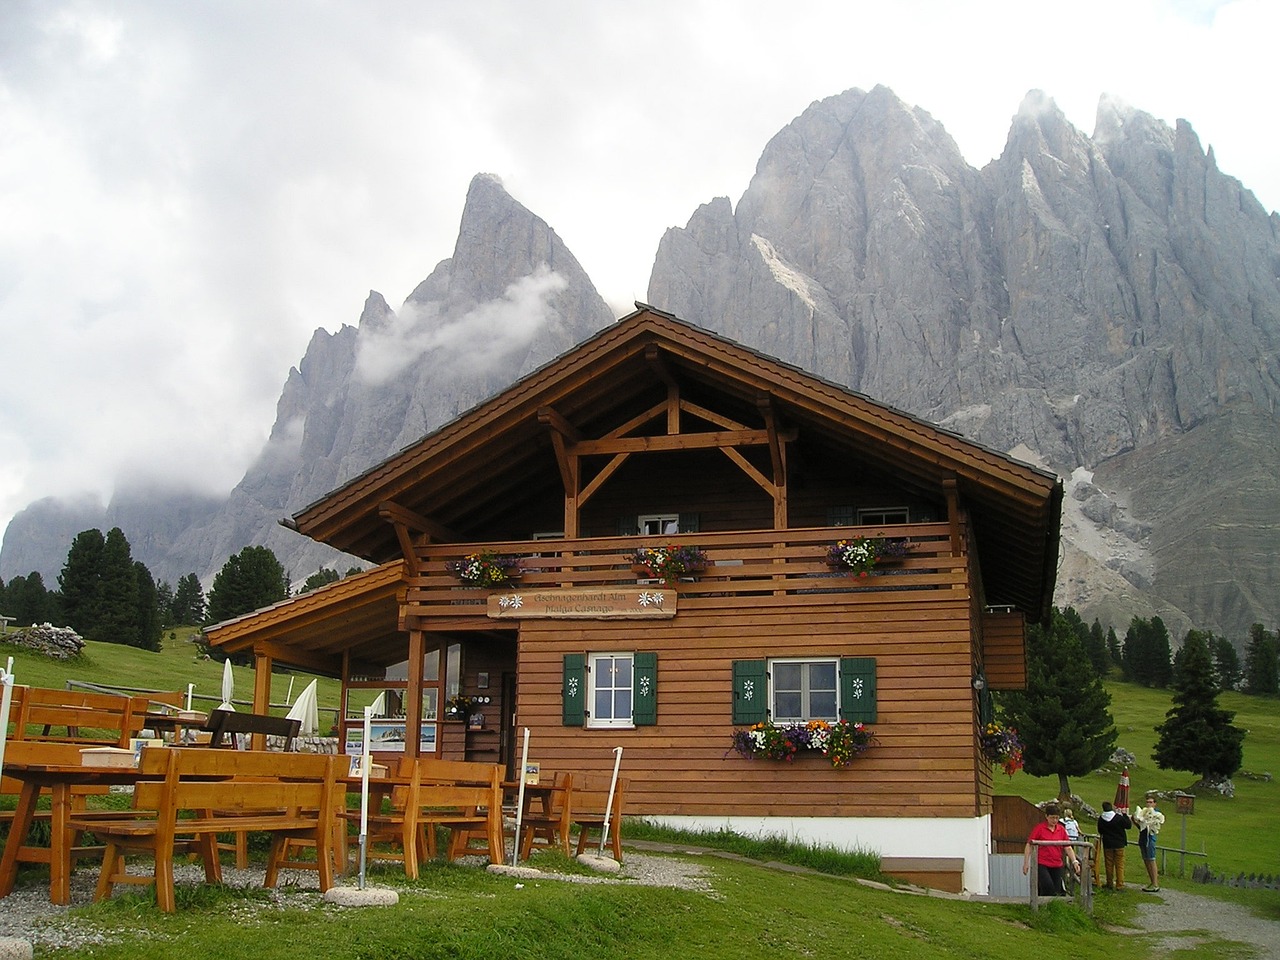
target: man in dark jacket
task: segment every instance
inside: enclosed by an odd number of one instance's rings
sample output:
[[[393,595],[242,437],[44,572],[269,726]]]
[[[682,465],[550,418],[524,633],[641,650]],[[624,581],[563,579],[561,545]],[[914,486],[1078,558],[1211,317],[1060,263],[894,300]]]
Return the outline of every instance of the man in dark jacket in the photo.
[[[1102,805],[1102,812],[1097,821],[1097,828],[1103,850],[1105,865],[1106,889],[1125,889],[1124,865],[1127,842],[1127,830],[1133,826],[1129,815],[1114,809],[1112,802],[1104,801]]]

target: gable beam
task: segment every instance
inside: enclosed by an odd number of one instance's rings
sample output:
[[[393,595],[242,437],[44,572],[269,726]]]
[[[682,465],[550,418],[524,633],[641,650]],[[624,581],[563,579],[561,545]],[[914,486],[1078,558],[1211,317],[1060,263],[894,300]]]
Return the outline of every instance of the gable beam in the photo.
[[[440,542],[458,542],[463,539],[460,534],[437,521],[424,517],[409,509],[392,501],[383,501],[378,506],[378,515],[387,522],[403,524],[408,529],[422,534],[429,540]]]
[[[777,417],[773,406],[772,397],[765,395],[757,398],[757,405],[761,412],[769,438],[769,449],[773,472],[774,484],[780,488],[785,488],[787,482],[784,455],[777,426]]]
[[[572,452],[581,455],[628,453],[648,451],[670,451],[768,445],[771,441],[767,430],[726,430],[692,434],[631,437],[617,437],[586,441],[573,445]],[[779,435],[783,441],[794,440],[796,435],[794,430]]]
[[[683,411],[706,421],[727,430],[747,430],[747,426],[702,406],[686,400],[680,400],[680,406]]]
[[[628,452],[617,455],[583,488],[578,497],[578,506],[581,507],[600,487],[606,480],[616,472],[629,457]]]
[[[720,448],[723,453],[756,483],[769,494],[770,498],[777,498],[777,487],[772,483],[741,454],[737,449],[730,447]]]

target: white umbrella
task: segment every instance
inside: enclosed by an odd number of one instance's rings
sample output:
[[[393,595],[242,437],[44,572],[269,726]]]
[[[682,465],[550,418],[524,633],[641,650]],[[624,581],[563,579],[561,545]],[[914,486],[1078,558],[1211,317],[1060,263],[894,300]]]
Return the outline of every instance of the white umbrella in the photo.
[[[319,726],[317,696],[317,681],[313,679],[308,686],[304,689],[286,715],[288,719],[296,719],[300,721],[299,734],[304,737],[317,736]]]
[[[8,657],[6,669],[0,670],[0,768],[3,768],[3,761],[11,703],[12,686],[14,681],[13,672],[13,657]]]
[[[378,717],[385,717],[387,712],[386,707],[386,691],[382,691],[369,707],[372,715]]]
[[[234,707],[231,703],[234,691],[234,682],[230,660],[224,660],[224,666],[222,682],[222,702],[218,709],[234,711]]]

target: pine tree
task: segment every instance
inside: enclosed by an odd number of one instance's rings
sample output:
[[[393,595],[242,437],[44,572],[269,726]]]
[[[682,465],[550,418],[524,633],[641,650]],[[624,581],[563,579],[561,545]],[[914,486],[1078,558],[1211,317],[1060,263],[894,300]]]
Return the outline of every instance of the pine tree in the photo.
[[[336,582],[341,579],[337,571],[326,567],[322,567],[306,579],[298,592],[300,594],[308,592],[330,583]]]
[[[0,612],[13,618],[17,625],[32,625],[60,620],[58,609],[58,594],[46,589],[42,576],[38,571],[32,571],[27,577],[15,576],[4,589],[4,596],[0,600]]]
[[[1118,735],[1109,711],[1110,698],[1069,621],[1055,611],[1048,631],[1035,624],[1027,630],[1027,690],[1001,694],[1001,711],[1005,719],[1018,730],[1023,741],[1025,770],[1033,776],[1059,776],[1059,796],[1070,797],[1069,777],[1087,774],[1107,760],[1113,750]]]
[[[1280,691],[1280,669],[1277,662],[1277,640],[1276,635],[1267,630],[1259,623],[1254,623],[1250,630],[1250,641],[1247,647],[1244,670],[1245,692],[1255,695],[1275,694]]]
[[[245,548],[229,559],[215,577],[208,599],[208,615],[213,622],[221,622],[286,599],[289,594],[289,582],[283,567],[270,549],[262,545]]]
[[[204,622],[206,602],[202,587],[195,573],[190,573],[179,579],[174,596],[171,622],[176,625],[196,625]]]
[[[146,650],[161,651],[162,624],[159,593],[149,569],[141,561],[134,561],[134,570],[137,586],[136,627],[136,645]]]
[[[1090,659],[1099,675],[1105,677],[1110,667],[1110,659],[1105,635],[1099,620],[1095,619],[1089,629],[1086,644],[1086,649]]]
[[[91,638],[101,641],[137,646],[143,645],[138,634],[139,607],[140,603],[138,580],[127,538],[119,527],[113,527],[106,536],[100,562],[98,617],[92,628]]]
[[[1215,780],[1229,777],[1241,767],[1244,733],[1230,723],[1235,713],[1220,708],[1217,703],[1218,688],[1215,681],[1209,647],[1202,632],[1190,631],[1182,649],[1182,668],[1174,688],[1173,707],[1167,712],[1165,722],[1155,728],[1159,736],[1152,756],[1160,768],[1186,771],[1197,774],[1204,780]]]
[[[1107,633],[1106,643],[1108,654],[1112,664],[1117,667],[1121,667],[1123,662],[1120,642],[1115,632],[1114,627],[1109,627]]]
[[[1223,690],[1235,690],[1239,686],[1242,676],[1240,659],[1233,643],[1225,637],[1217,637],[1212,648],[1214,663],[1218,686]]]
[[[58,580],[62,598],[62,612],[65,623],[83,636],[90,635],[95,629],[100,617],[101,593],[101,562],[105,542],[100,530],[94,528],[81,532],[74,538]]]
[[[1168,686],[1172,678],[1171,650],[1168,632],[1162,620],[1158,616],[1147,620],[1134,617],[1125,636],[1122,664],[1125,679],[1149,687],[1162,688]]]
[[[161,581],[156,587],[156,606],[161,628],[170,626],[174,624],[173,615],[173,602],[174,594],[172,586],[166,581]]]

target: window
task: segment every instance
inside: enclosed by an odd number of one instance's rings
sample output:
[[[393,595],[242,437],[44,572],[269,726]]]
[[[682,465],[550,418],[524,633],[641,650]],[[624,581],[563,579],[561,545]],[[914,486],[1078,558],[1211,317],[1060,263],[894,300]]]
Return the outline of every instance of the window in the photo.
[[[656,724],[657,706],[657,654],[650,652],[601,652],[588,654],[570,654],[563,657],[563,724],[592,728],[625,728]]]
[[[658,515],[642,515],[637,518],[639,534],[643,536],[658,536],[680,533],[680,520],[679,515],[670,514]]]
[[[858,509],[857,514],[858,525],[881,525],[904,524],[909,522],[909,511],[907,507],[895,507],[891,508],[876,508]]]
[[[832,658],[816,660],[775,660],[771,662],[771,717],[776,722],[806,721],[819,719],[833,721],[838,719],[837,660]]]
[[[588,721],[588,726],[632,726],[633,661],[631,654],[596,654],[589,657],[589,702],[591,706]]]
[[[869,657],[814,657],[804,658],[780,658],[772,660],[734,661],[733,666],[733,723],[751,724],[769,721],[786,724],[818,719],[832,721],[838,719],[868,723],[876,721],[876,660]]]

